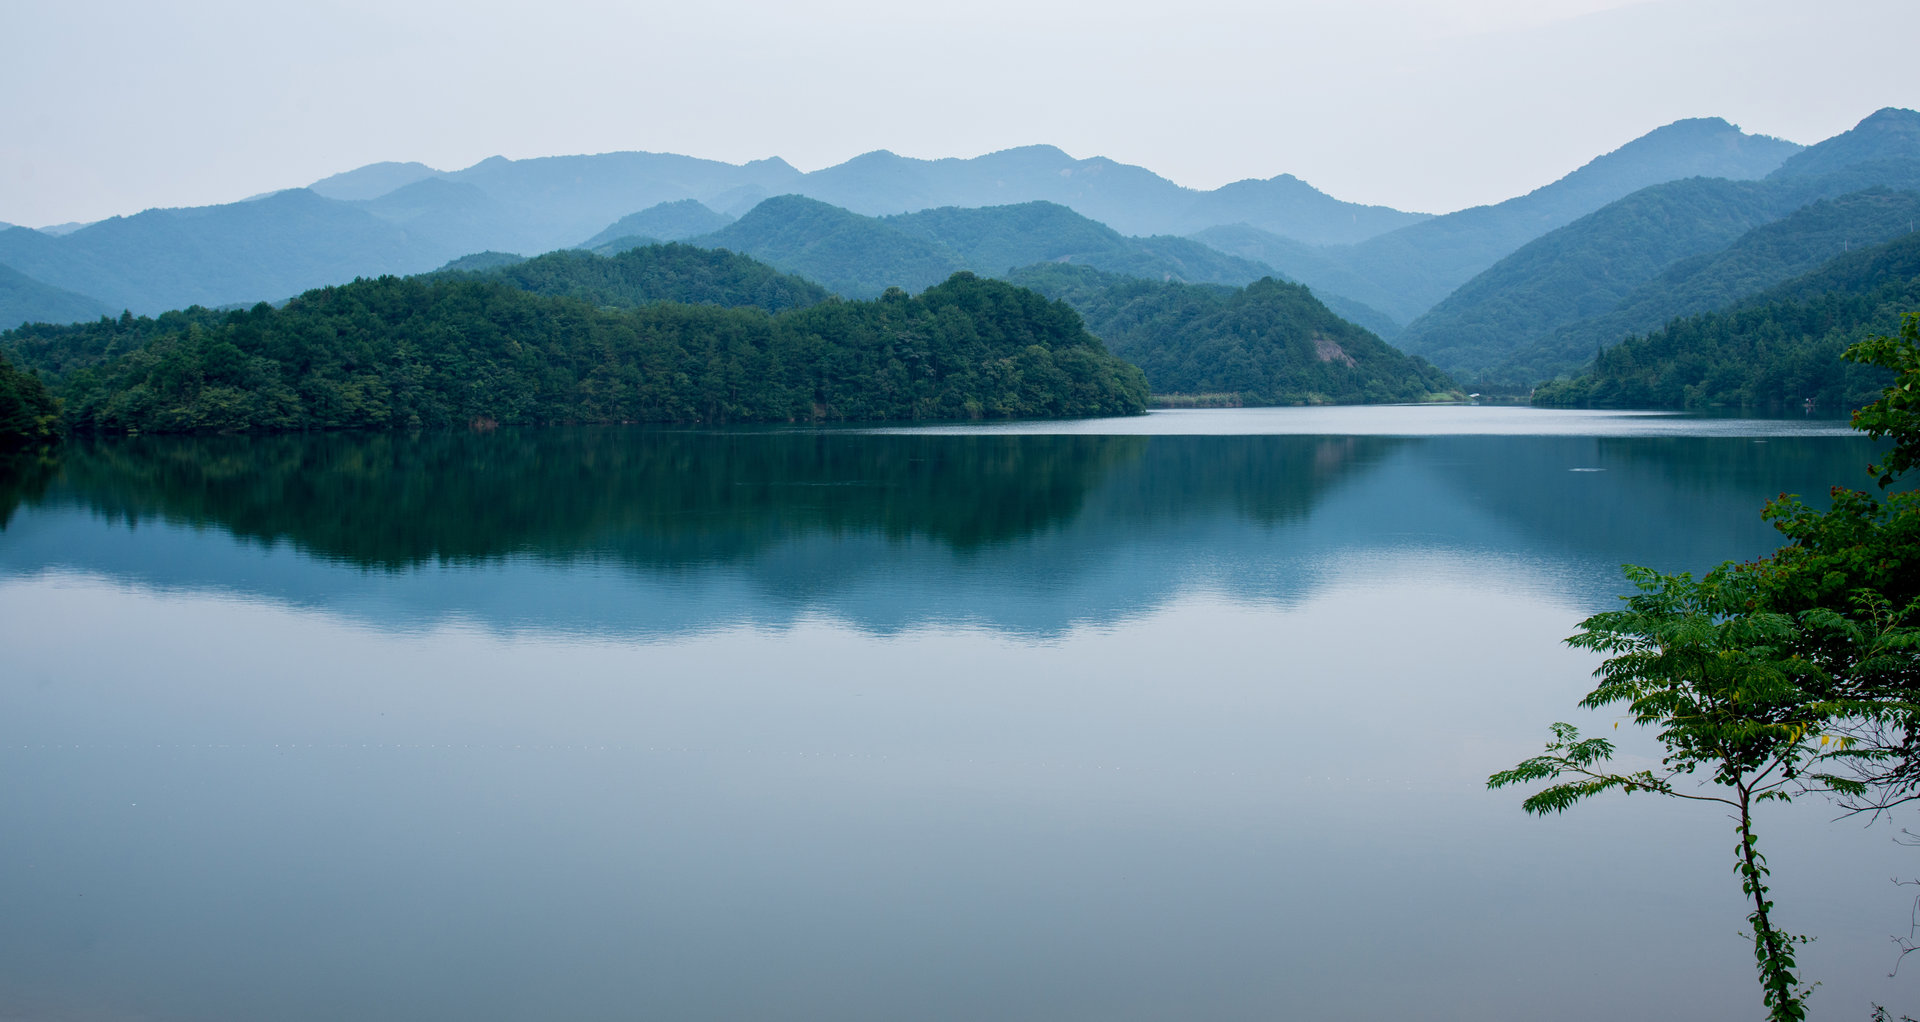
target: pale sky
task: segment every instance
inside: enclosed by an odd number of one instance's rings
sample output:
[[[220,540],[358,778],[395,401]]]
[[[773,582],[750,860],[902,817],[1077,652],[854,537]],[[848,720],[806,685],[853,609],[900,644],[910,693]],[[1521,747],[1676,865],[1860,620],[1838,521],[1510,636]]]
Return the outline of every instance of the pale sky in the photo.
[[[588,0],[340,0],[330,3],[0,0],[0,221],[37,226],[173,206],[231,201],[379,160],[416,160],[450,171],[499,153],[513,158],[636,149],[738,161],[776,155],[808,171],[881,147],[914,157],[970,156],[1033,142],[1136,164],[1194,188],[1289,172],[1340,198],[1438,213],[1526,192],[1655,127],[1686,116],[1721,116],[1749,130],[1811,144],[1886,106],[1920,108],[1919,4],[1911,0],[1518,0],[1293,2],[980,0],[970,3],[738,0],[666,5]]]

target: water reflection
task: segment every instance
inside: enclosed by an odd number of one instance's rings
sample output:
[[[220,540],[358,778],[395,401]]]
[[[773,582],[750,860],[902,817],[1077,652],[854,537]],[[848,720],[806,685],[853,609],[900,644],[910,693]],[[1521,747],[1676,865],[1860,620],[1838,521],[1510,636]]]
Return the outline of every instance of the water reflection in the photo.
[[[1871,456],[1859,438],[1807,437],[875,435],[851,431],[696,431],[573,429],[466,433],[131,439],[75,445],[58,458],[20,457],[0,472],[0,572],[79,570],[168,589],[220,589],[335,608],[395,627],[421,627],[456,616],[497,626],[660,636],[746,623],[779,627],[821,613],[876,632],[935,622],[969,622],[1025,635],[1127,619],[1194,588],[1285,605],[1310,595],[1330,575],[1373,557],[1438,552],[1530,565],[1524,580],[1604,606],[1626,561],[1689,569],[1763,553],[1779,540],[1756,514],[1762,501],[1783,491],[1819,495]]]
[[[221,529],[243,539],[288,543],[308,554],[370,568],[401,569],[428,563],[473,563],[525,553],[560,562],[612,550],[640,565],[699,564],[734,560],[803,533],[871,533],[896,539],[926,536],[960,551],[1025,536],[1071,517],[1088,491],[1114,464],[1139,455],[1140,438],[1069,438],[1036,446],[1011,438],[888,438],[826,433],[726,433],[604,429],[456,433],[132,439],[76,446],[61,462],[61,486],[51,499],[83,506],[113,521],[134,524],[150,519]]]
[[[1540,821],[1482,785],[1488,772],[1537,751],[1547,721],[1570,718],[1592,662],[1559,642],[1584,610],[1610,604],[1624,559],[1682,568],[1761,552],[1777,541],[1754,510],[1777,491],[1819,492],[1867,460],[1860,441],[1829,437],[903,435],[563,430],[497,434],[113,442],[13,464],[0,478],[0,878],[0,1018],[188,1020],[778,1018],[834,1020],[1416,1018],[1741,1019],[1757,1008],[1719,817],[1627,799]],[[1906,912],[1881,877],[1911,873],[1910,849],[1826,819],[1815,801],[1766,831],[1776,890],[1794,928],[1821,935],[1804,960],[1834,1018],[1888,992],[1885,934]]]

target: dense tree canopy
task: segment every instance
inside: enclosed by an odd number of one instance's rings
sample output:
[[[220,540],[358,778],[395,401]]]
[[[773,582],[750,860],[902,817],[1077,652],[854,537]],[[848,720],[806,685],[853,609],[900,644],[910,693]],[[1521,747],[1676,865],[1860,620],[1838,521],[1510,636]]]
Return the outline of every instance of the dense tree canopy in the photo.
[[[1453,390],[1451,379],[1423,361],[1404,355],[1370,333],[1334,315],[1303,286],[1264,278],[1244,288],[1151,281],[1103,273],[1084,267],[1053,264],[1015,271],[1012,280],[1073,305],[1116,353],[1142,366],[1156,394],[1230,394],[1240,403],[1258,405],[1416,401]]]
[[[474,268],[477,275],[538,294],[578,299],[594,306],[630,308],[657,302],[760,308],[775,313],[821,302],[831,295],[825,288],[808,280],[779,271],[760,261],[724,250],[704,249],[681,244],[634,247],[606,257],[575,250],[557,251],[531,259]]]
[[[780,268],[821,283],[846,297],[871,298],[893,287],[917,290],[967,267],[957,254],[938,242],[893,229],[877,218],[865,217],[813,199],[792,195],[766,199],[728,227],[692,240],[696,244],[745,253]]]
[[[1534,337],[1515,358],[1566,365],[1583,363],[1598,348],[1657,329],[1676,318],[1730,308],[1785,282],[1815,271],[1839,255],[1881,244],[1908,233],[1920,217],[1920,192],[1875,188],[1805,205],[1782,219],[1749,231],[1725,248],[1678,262],[1629,293],[1609,313],[1560,328],[1549,337]]]
[[[1648,187],[1532,241],[1475,276],[1407,326],[1397,340],[1406,347],[1474,381],[1480,388],[1525,391],[1531,384],[1582,364],[1593,352],[1588,348],[1566,359],[1528,350],[1530,342],[1551,336],[1560,326],[1607,313],[1634,289],[1679,260],[1720,249],[1752,229],[1786,214],[1792,208],[1776,189],[1756,182],[1692,179]]]
[[[659,303],[628,310],[598,309],[576,299],[536,295],[495,280],[458,276],[364,280],[308,293],[278,309],[264,304],[227,314],[194,309],[153,320],[131,318],[0,335],[0,343],[27,363],[54,371],[70,424],[79,431],[199,432],[452,426],[489,423],[893,420],[1130,414],[1143,410],[1147,387],[1139,371],[1109,354],[1069,308],[1018,288],[961,274],[915,298],[894,291],[871,303],[834,301],[773,315],[759,309]]]
[[[1835,412],[1872,402],[1889,379],[1885,369],[1843,359],[1844,350],[1871,335],[1897,329],[1901,311],[1920,304],[1920,234],[1912,234],[1873,248],[1850,253],[1731,310],[1674,320],[1663,329],[1602,350],[1587,375],[1543,385],[1534,393],[1535,404],[1565,407],[1743,408],[1781,410],[1813,402],[1816,408]]]
[[[0,450],[51,439],[58,434],[59,420],[57,404],[37,376],[14,367],[4,356],[0,356]]]

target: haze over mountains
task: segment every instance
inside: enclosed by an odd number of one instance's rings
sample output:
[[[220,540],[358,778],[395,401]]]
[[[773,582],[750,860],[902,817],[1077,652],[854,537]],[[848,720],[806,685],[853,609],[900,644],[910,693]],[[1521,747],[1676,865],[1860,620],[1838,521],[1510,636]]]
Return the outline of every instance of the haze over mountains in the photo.
[[[1129,237],[1060,205],[1044,201],[978,208],[947,207],[884,217],[865,217],[811,198],[784,196],[765,201],[728,227],[688,242],[744,252],[790,272],[814,279],[849,297],[872,297],[895,285],[917,291],[961,270],[1001,276],[1013,268],[1048,262],[1077,263],[1140,277],[1243,285],[1273,272],[1266,266],[1220,252],[1198,242],[1174,236]]]
[[[1697,177],[1649,186],[1533,240],[1471,280],[1408,326],[1395,343],[1442,366],[1512,388],[1576,369],[1601,345],[1659,325],[1667,317],[1701,311],[1747,296],[1863,244],[1873,244],[1920,226],[1920,219],[1909,215],[1920,189],[1920,112],[1888,109],[1877,112],[1846,133],[1801,152],[1756,182]],[[1718,270],[1680,266],[1689,259],[1720,263]],[[1690,280],[1699,272],[1712,272],[1715,283]],[[1591,327],[1572,326],[1592,318]]]
[[[1585,374],[1544,384],[1534,395],[1535,403],[1556,406],[1697,408],[1726,407],[1843,413],[1874,400],[1891,379],[1886,370],[1850,362],[1841,357],[1846,348],[1870,336],[1898,334],[1902,317],[1920,308],[1920,232],[1909,231],[1888,242],[1843,253],[1816,269],[1719,310],[1671,320],[1660,329],[1626,339],[1603,350]]]
[[[1763,177],[1802,147],[1779,139],[1746,134],[1718,117],[1675,121],[1596,159],[1555,182],[1499,204],[1466,209],[1368,239],[1346,248],[1305,249],[1294,243],[1310,240],[1296,237],[1275,242],[1239,231],[1233,251],[1263,261],[1311,286],[1337,291],[1385,311],[1403,323],[1415,318],[1478,273],[1527,242],[1647,186],[1692,177],[1747,179]],[[1248,221],[1244,226],[1282,235]]]
[[[1163,283],[1247,285],[1267,275],[1305,284],[1333,311],[1474,384],[1512,390],[1581,368],[1596,349],[1675,317],[1727,305],[1815,267],[1839,250],[1893,238],[1920,191],[1920,114],[1888,108],[1812,148],[1743,132],[1719,118],[1686,119],[1654,130],[1521,197],[1438,217],[1342,202],[1284,174],[1203,191],[1183,188],[1142,168],[1036,145],[967,159],[916,160],[881,151],[807,174],[776,158],[736,165],[672,154],[624,153],[514,160],[496,157],[451,173],[416,163],[376,163],[285,191],[219,206],[141,212],[71,229],[0,228],[0,322],[68,321],[106,314],[280,301],[311,288],[367,276],[424,272],[464,258],[496,261],[576,246],[607,254],[661,240],[739,251],[849,297],[873,297],[896,285],[915,292],[961,270],[999,277],[1033,264],[1066,263]]]
[[[735,165],[669,154],[623,153],[514,160],[495,157],[460,171],[438,172],[419,164],[377,164],[317,181],[310,189],[325,197],[363,203],[428,180],[470,186],[491,200],[502,231],[521,231],[525,246],[544,250],[575,244],[623,216],[664,202],[692,199],[717,212],[737,218],[767,198],[788,194],[802,195],[864,215],[877,216],[946,206],[979,207],[1042,200],[1059,203],[1128,234],[1184,234],[1223,222],[1248,222],[1317,244],[1352,242],[1423,219],[1426,215],[1339,201],[1288,175],[1233,183],[1211,192],[1183,188],[1143,168],[1100,158],[1076,159],[1051,146],[1028,146],[966,159],[918,160],[880,150],[807,174],[776,158]],[[438,190],[451,203],[460,192]]]
[[[919,161],[878,153],[806,175],[777,159],[736,165],[667,154],[624,153],[511,161],[497,158],[445,175],[418,164],[376,164],[287,191],[223,206],[149,211],[92,224],[61,236],[25,229],[0,231],[0,263],[44,284],[85,295],[111,307],[149,314],[194,303],[212,306],[281,300],[309,288],[367,275],[424,272],[462,255],[487,249],[532,254],[600,238],[618,220],[660,204],[692,199],[727,217],[743,215],[769,196],[801,193],[864,215],[1045,200],[1060,203],[1125,233],[1186,233],[1228,216],[1317,241],[1351,240],[1419,220],[1421,215],[1340,202],[1288,177],[1232,185],[1212,193],[1184,189],[1143,169],[1102,159],[1076,160],[1050,147],[1031,147],[964,160]]]
[[[0,231],[0,263],[48,285],[141,313],[197,303],[216,305],[283,299],[303,290],[365,274],[422,272],[465,254],[488,249],[533,254],[622,233],[679,240],[617,221],[663,203],[693,200],[727,218],[742,216],[768,197],[796,193],[867,216],[1044,201],[1057,203],[1126,235],[1183,235],[1238,224],[1306,246],[1347,246],[1435,219],[1451,225],[1430,235],[1443,248],[1459,249],[1460,222],[1493,239],[1473,243],[1492,254],[1464,270],[1467,276],[1534,236],[1640,184],[1703,172],[1758,176],[1796,149],[1790,144],[1743,135],[1722,122],[1707,132],[1684,123],[1659,130],[1506,207],[1494,228],[1472,228],[1488,214],[1470,210],[1440,218],[1338,201],[1287,175],[1237,182],[1209,192],[1183,188],[1145,169],[1101,158],[1075,159],[1050,146],[1029,146],[968,159],[914,160],[879,151],[805,175],[777,158],[736,165],[670,154],[624,153],[512,160],[496,157],[459,171],[442,172],[418,163],[379,163],[332,176],[313,185],[223,206],[145,212],[92,224],[54,238],[44,232]],[[1314,272],[1310,261],[1252,257],[1315,287],[1380,309],[1402,323],[1425,308],[1409,305],[1403,274],[1381,273],[1375,265],[1421,240],[1387,242],[1384,256],[1349,259],[1369,279],[1344,288]],[[1437,280],[1417,292],[1437,301],[1462,272],[1415,267],[1412,275]]]

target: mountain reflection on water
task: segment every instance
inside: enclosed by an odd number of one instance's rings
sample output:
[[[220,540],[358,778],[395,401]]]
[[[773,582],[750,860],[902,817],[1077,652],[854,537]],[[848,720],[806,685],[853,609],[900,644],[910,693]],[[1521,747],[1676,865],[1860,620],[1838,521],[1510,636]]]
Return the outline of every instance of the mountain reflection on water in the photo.
[[[114,440],[13,460],[0,475],[0,872],[0,1019],[471,1019],[787,1018],[838,1022],[1109,1019],[1742,1019],[1758,1010],[1722,817],[1677,804],[1615,799],[1541,821],[1483,779],[1537,750],[1552,720],[1603,730],[1612,714],[1577,709],[1595,660],[1561,642],[1584,613],[1613,604],[1623,560],[1683,569],[1766,552],[1780,541],[1756,513],[1767,497],[1861,479],[1872,449],[1859,438],[1715,424],[1716,435],[1621,435],[1621,417],[1557,418],[1558,435],[1467,434],[1455,409],[1381,412],[1435,433],[1316,431],[1318,410],[1164,417],[1185,435],[960,431],[562,429],[498,433]],[[1833,1018],[1899,994],[1885,940],[1907,910],[1882,877],[1911,874],[1911,851],[1881,833],[1828,825],[1828,803],[1770,806],[1765,840],[1789,926],[1819,936],[1802,961]],[[1643,756],[1651,740],[1623,726],[1622,753]]]
[[[1286,604],[1308,596],[1334,566],[1430,551],[1531,566],[1541,583],[1604,606],[1624,561],[1685,569],[1760,554],[1779,542],[1757,513],[1762,500],[1785,491],[1817,496],[1871,457],[1865,440],[1830,436],[1148,436],[867,433],[844,430],[705,431],[583,428],[456,433],[121,439],[70,445],[59,457],[17,456],[0,469],[0,573],[74,570],[162,588],[223,590],[338,609],[394,627],[425,627],[454,616],[487,624],[656,636],[745,622],[776,626],[821,613],[876,632],[944,621],[1037,635],[1147,612],[1189,587]]]

